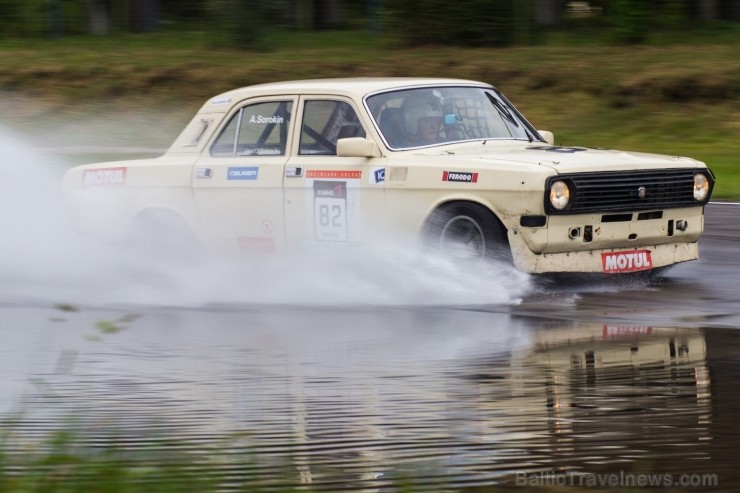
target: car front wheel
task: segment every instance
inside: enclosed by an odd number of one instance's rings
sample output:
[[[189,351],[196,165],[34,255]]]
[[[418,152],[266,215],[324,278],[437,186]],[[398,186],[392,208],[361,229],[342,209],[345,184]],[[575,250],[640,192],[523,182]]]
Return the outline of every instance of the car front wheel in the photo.
[[[490,211],[478,204],[470,203],[458,203],[444,206],[436,211],[429,219],[424,230],[424,241],[427,246],[447,257],[457,260],[492,259],[511,262],[511,255],[504,228]]]

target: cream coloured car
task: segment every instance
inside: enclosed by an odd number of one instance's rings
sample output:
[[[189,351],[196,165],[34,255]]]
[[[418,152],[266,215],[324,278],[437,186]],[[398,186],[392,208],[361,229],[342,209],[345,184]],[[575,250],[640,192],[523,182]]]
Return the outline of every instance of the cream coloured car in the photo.
[[[429,78],[360,78],[279,82],[236,89],[208,100],[164,155],[158,158],[77,166],[66,173],[63,188],[81,229],[124,236],[135,231],[193,241],[215,252],[271,252],[286,249],[323,250],[405,236],[425,239],[425,244],[453,257],[500,257],[512,262],[519,270],[534,273],[571,272],[620,273],[651,270],[698,258],[698,241],[703,229],[703,211],[713,189],[714,177],[705,164],[688,158],[554,145],[552,133],[536,130],[496,88],[482,82]]]

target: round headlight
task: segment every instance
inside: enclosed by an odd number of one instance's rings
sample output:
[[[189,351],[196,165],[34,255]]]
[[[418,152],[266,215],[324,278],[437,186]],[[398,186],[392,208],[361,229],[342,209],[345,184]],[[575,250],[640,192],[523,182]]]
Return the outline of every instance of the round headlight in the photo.
[[[703,201],[707,198],[709,191],[709,182],[706,176],[702,173],[698,173],[694,175],[694,181],[693,194],[694,200],[699,202]]]
[[[570,190],[566,183],[559,180],[552,183],[550,189],[550,202],[553,207],[558,210],[563,210],[568,205],[570,198]]]

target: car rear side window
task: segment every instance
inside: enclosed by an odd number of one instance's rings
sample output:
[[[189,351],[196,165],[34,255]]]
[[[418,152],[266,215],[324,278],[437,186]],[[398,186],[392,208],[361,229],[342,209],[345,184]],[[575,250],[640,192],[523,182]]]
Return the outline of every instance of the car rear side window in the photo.
[[[301,131],[299,154],[304,155],[336,155],[336,144],[338,139],[353,137],[365,137],[366,133],[360,122],[354,109],[347,102],[330,100],[310,100],[305,103],[304,107]]]
[[[292,107],[292,101],[270,101],[245,106],[235,113],[220,134],[210,149],[211,155],[215,157],[258,156],[285,155]]]

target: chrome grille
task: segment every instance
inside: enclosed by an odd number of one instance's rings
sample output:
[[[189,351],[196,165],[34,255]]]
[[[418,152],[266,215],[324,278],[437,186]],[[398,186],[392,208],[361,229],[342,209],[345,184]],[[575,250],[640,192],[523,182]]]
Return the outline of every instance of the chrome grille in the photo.
[[[546,185],[545,204],[548,214],[575,214],[595,212],[610,212],[673,208],[702,205],[708,202],[715,181],[709,169],[682,168],[640,171],[577,173],[554,176],[549,178]],[[549,200],[550,183],[559,180],[566,182],[571,190],[571,201],[564,210],[556,210],[551,207]],[[694,175],[698,172],[705,174],[710,184],[710,193],[704,202],[696,202],[693,198]],[[640,197],[643,186],[644,198]]]

